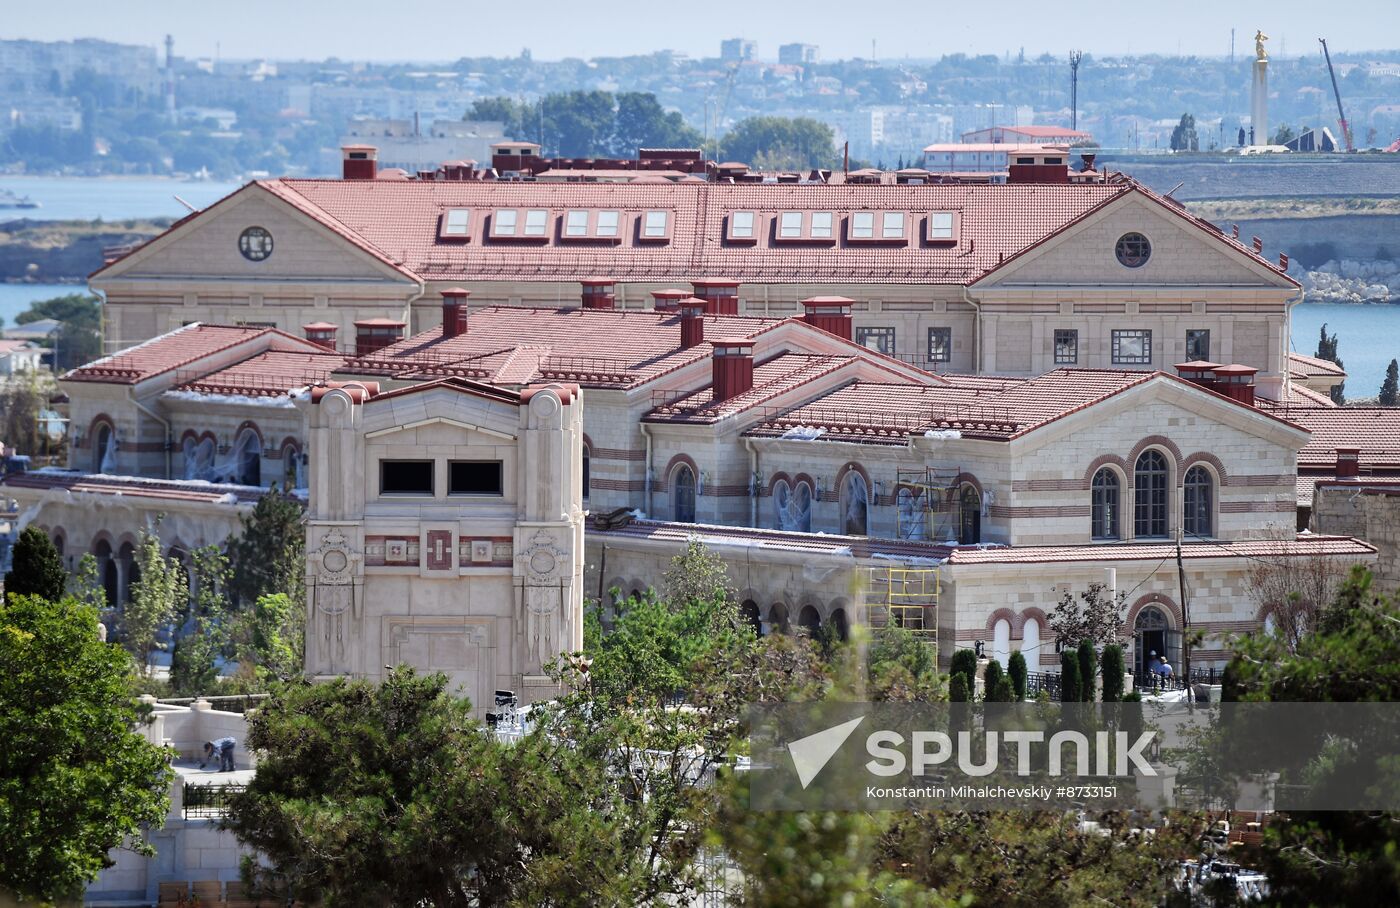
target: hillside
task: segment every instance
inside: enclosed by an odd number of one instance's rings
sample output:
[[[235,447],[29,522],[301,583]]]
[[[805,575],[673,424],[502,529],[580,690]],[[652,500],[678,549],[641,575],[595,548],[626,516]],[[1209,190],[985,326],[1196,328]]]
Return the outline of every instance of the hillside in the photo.
[[[47,221],[19,219],[0,223],[0,281],[59,282],[84,279],[103,264],[103,249],[144,241],[164,230],[170,223],[169,219],[141,220],[112,222],[94,221]]]

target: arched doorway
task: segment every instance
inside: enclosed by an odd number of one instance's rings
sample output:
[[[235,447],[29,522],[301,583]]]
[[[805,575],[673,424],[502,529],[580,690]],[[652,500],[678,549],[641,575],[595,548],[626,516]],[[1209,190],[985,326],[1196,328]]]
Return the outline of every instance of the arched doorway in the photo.
[[[139,581],[139,568],[137,564],[133,545],[129,542],[121,544],[116,560],[119,564],[119,580],[117,601],[123,605],[130,601],[132,586]]]
[[[842,530],[845,535],[860,536],[867,536],[869,499],[867,482],[860,473],[852,469],[846,475],[842,483],[840,498],[842,513]]]
[[[963,545],[974,545],[981,542],[981,503],[980,496],[974,486],[968,484],[961,487],[959,495],[959,543]]]
[[[756,636],[763,636],[763,630],[760,612],[758,605],[752,600],[745,600],[740,607],[740,618],[752,628]]]
[[[830,616],[829,623],[832,627],[840,640],[845,641],[849,639],[849,623],[845,610],[841,608],[837,608],[832,611]]]
[[[1147,605],[1139,612],[1134,622],[1134,671],[1141,678],[1146,678],[1156,662],[1156,657],[1164,655],[1174,668],[1178,667],[1178,655],[1180,647],[1180,632],[1172,629],[1167,614],[1155,605]]]
[[[694,471],[687,465],[681,465],[676,471],[673,479],[672,488],[673,520],[677,522],[688,523],[694,523],[696,515],[696,487]]]
[[[787,607],[782,603],[775,603],[770,607],[768,624],[770,632],[783,633],[789,633],[790,627]]]
[[[117,473],[117,444],[115,434],[111,424],[104,421],[97,424],[92,435],[92,449],[93,453],[92,468],[94,473]]]
[[[99,573],[104,590],[106,606],[110,608],[117,606],[120,587],[118,566],[114,557],[110,543],[105,539],[100,541],[95,545],[94,553],[97,560]]]
[[[819,613],[815,607],[811,605],[805,605],[799,613],[798,622],[804,633],[809,636],[813,636],[819,631],[821,624]]]

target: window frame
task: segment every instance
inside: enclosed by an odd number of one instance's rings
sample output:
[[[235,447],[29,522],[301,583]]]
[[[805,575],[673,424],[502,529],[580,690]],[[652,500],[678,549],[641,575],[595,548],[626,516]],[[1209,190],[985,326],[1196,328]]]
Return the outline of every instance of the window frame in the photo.
[[[474,212],[471,208],[445,208],[441,213],[438,235],[439,240],[451,242],[468,242],[471,238]],[[459,214],[464,216],[464,222],[460,226],[460,230],[454,229],[453,216]]]
[[[851,211],[846,220],[846,240],[848,244],[865,245],[905,246],[909,244],[910,236],[910,214],[906,211],[883,209]],[[857,224],[858,220],[869,218],[871,223],[869,236],[858,235],[858,230],[863,232],[866,228]],[[887,232],[897,223],[899,230],[899,235],[892,235]]]
[[[448,497],[461,498],[503,498],[505,494],[505,475],[504,464],[503,460],[454,458],[448,460],[446,473],[447,485],[446,493]],[[454,489],[454,467],[461,465],[484,465],[495,465],[498,480],[497,485],[498,491],[464,491]]]
[[[1150,448],[1137,457],[1133,470],[1134,539],[1169,539],[1171,526],[1170,512],[1171,468],[1165,455],[1157,448]],[[1160,467],[1142,465],[1152,457],[1154,463],[1160,463]]]
[[[523,238],[535,240],[548,237],[551,216],[549,210],[545,209],[531,208],[533,209],[524,209],[524,231],[520,234]]]
[[[1182,526],[1184,535],[1194,538],[1208,539],[1214,536],[1215,517],[1214,519],[1215,478],[1212,472],[1202,464],[1196,463],[1187,469],[1183,482],[1183,501]],[[1204,532],[1200,522],[1204,520]]]
[[[927,362],[932,363],[951,363],[953,349],[953,332],[951,326],[934,326],[927,329]],[[934,339],[941,334],[943,341],[943,348],[940,355],[935,355]]]
[[[697,515],[698,483],[698,477],[695,470],[688,464],[680,464],[672,474],[669,486],[671,511],[674,522],[681,523],[695,523]],[[681,480],[684,475],[689,475],[688,507],[689,511],[689,519],[684,519],[680,505]]]
[[[926,221],[926,229],[925,236],[926,242],[932,245],[957,245],[960,239],[960,214],[956,211],[940,211],[929,212]],[[936,233],[935,221],[945,216],[949,219],[947,235],[943,235],[940,227]]]
[[[1185,358],[1189,360],[1210,361],[1210,329],[1187,329],[1185,333]],[[1198,341],[1203,339],[1205,348],[1202,352],[1197,344],[1197,349],[1193,352],[1192,345],[1193,339]]]
[[[1116,470],[1109,467],[1102,467],[1094,475],[1091,481],[1091,541],[1116,541],[1122,539],[1121,518],[1122,490],[1123,484]]]
[[[670,242],[675,221],[674,212],[669,209],[653,209],[645,209],[638,218],[636,238],[638,243],[647,244],[666,244]],[[649,223],[654,215],[661,215],[664,219],[660,234],[649,232],[653,229]]]
[[[793,210],[781,211],[778,217],[777,228],[777,237],[781,239],[799,239],[803,238],[805,221],[804,212]],[[789,223],[795,219],[795,224]]]
[[[416,458],[379,458],[378,497],[403,497],[430,498],[436,496],[436,461],[432,459]],[[385,490],[385,475],[387,465],[426,464],[428,469],[428,478],[429,482],[427,490],[415,489]]]
[[[567,209],[564,213],[561,222],[561,235],[568,239],[580,239],[589,237],[594,219],[594,212],[584,209]],[[574,224],[578,216],[582,216],[582,224]],[[577,225],[578,231],[574,232]]]
[[[1078,349],[1079,329],[1071,328],[1063,328],[1061,329],[1054,329],[1052,337],[1052,352],[1054,365],[1075,365],[1079,364]],[[1070,358],[1062,358],[1061,352],[1062,340],[1068,340],[1071,348]]]
[[[834,211],[822,210],[784,209],[774,217],[773,242],[777,244],[805,244],[834,245],[836,241],[836,215]],[[817,234],[815,225],[817,216],[823,217],[827,223],[820,229],[824,232]],[[795,226],[789,222],[796,218]]]
[[[520,223],[519,210],[511,208],[505,209],[493,209],[491,217],[490,235],[492,239],[506,239],[511,240],[522,237],[518,230]],[[503,218],[509,214],[509,230],[505,229],[507,225],[503,223]]]
[[[897,330],[895,326],[862,326],[854,329],[853,337],[854,342],[870,350],[892,356],[896,348]],[[886,350],[879,347],[871,347],[866,343],[866,339],[871,337],[888,337],[890,349]]]
[[[1113,365],[1152,365],[1153,360],[1152,337],[1152,329],[1111,329],[1111,361]],[[1130,358],[1123,354],[1121,342],[1131,338],[1145,341],[1145,349],[1140,358]]]
[[[753,245],[757,243],[760,231],[760,218],[758,212],[751,210],[731,211],[726,218],[726,241],[733,244]],[[737,220],[742,216],[748,219],[748,227],[740,227]]]
[[[1150,261],[1153,252],[1151,240],[1147,235],[1138,231],[1128,231],[1121,235],[1115,242],[1113,251],[1116,261],[1125,268],[1136,269],[1143,267]],[[1133,252],[1127,251],[1125,244],[1134,244],[1141,247]]]

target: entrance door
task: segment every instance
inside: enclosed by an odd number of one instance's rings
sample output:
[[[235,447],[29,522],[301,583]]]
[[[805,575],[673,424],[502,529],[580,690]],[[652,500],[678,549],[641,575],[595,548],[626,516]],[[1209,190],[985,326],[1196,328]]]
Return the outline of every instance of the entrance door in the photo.
[[[1159,656],[1165,655],[1175,668],[1175,654],[1170,651],[1172,632],[1169,627],[1168,618],[1162,610],[1153,606],[1148,606],[1139,613],[1134,623],[1135,650],[1134,671],[1140,679],[1147,679]]]
[[[960,496],[960,519],[959,542],[963,545],[974,545],[981,542],[980,524],[981,510],[980,498],[974,486],[968,485],[963,487]]]

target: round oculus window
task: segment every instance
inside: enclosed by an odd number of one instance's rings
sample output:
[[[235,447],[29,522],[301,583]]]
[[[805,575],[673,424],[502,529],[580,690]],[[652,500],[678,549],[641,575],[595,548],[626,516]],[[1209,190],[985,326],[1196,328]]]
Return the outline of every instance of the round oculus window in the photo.
[[[263,227],[253,226],[245,229],[240,235],[238,242],[240,252],[246,259],[256,262],[269,258],[272,253],[274,244],[272,234]]]
[[[1133,268],[1140,267],[1147,263],[1151,255],[1151,244],[1147,237],[1139,233],[1131,232],[1125,234],[1118,239],[1115,248],[1115,253],[1118,261],[1126,267]]]

